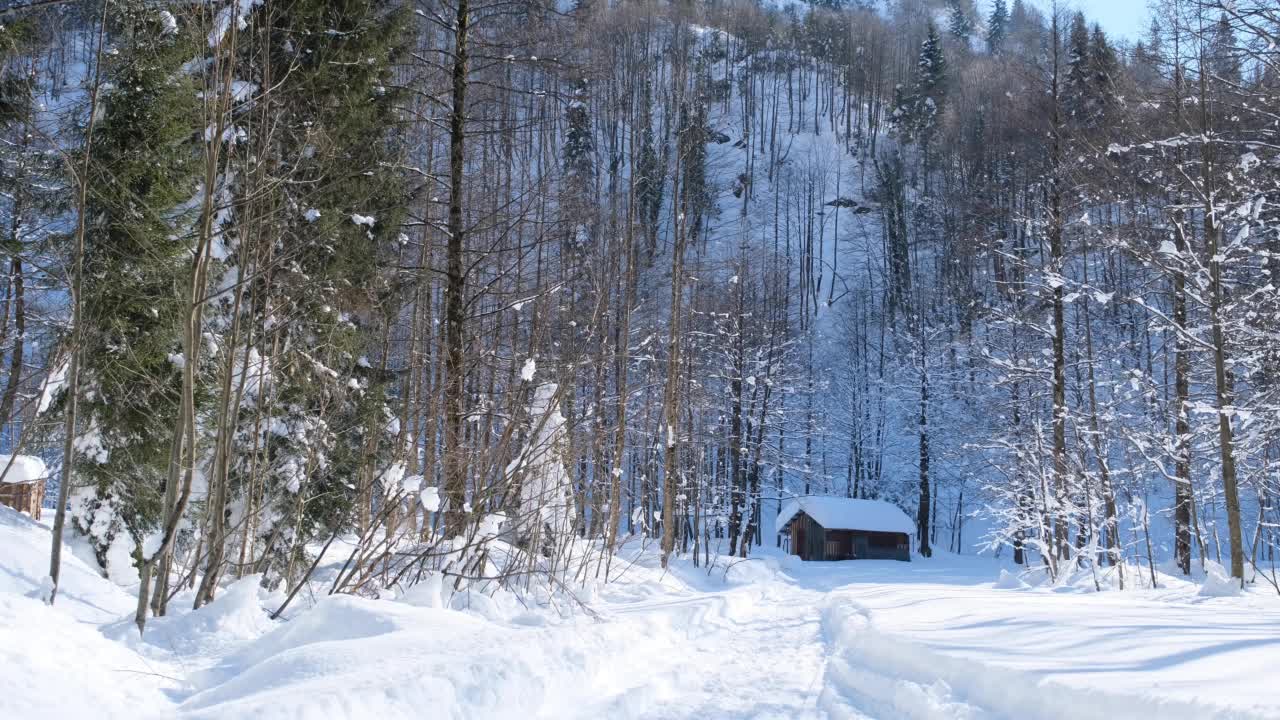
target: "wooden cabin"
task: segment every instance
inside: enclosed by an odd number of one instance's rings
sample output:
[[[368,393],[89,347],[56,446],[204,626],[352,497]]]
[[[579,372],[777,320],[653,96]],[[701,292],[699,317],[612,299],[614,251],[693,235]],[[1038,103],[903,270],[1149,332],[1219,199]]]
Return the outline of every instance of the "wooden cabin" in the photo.
[[[783,537],[789,552],[807,561],[870,559],[910,561],[910,537],[916,533],[915,525],[899,507],[885,501],[847,498],[810,496],[790,499],[784,502],[776,527]]]
[[[5,505],[29,514],[35,520],[41,519],[42,503],[46,486],[46,470],[44,462],[37,457],[21,455],[16,456],[0,455],[0,505]]]

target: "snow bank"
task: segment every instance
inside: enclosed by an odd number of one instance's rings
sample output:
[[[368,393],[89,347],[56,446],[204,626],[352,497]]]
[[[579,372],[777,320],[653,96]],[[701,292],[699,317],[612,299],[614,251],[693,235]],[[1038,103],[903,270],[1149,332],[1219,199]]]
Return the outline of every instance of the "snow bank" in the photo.
[[[1024,582],[1019,576],[1004,569],[1000,569],[999,579],[995,582],[994,587],[1000,589],[1025,589],[1030,587],[1028,583]]]
[[[812,562],[795,571],[800,582],[835,589],[831,601],[865,609],[871,621],[869,627],[884,643],[863,649],[872,659],[865,662],[876,670],[882,646],[908,646],[931,658],[941,658],[939,668],[971,668],[998,677],[1013,677],[1062,689],[1055,697],[1096,696],[1101,700],[1081,705],[1077,717],[1133,718],[1144,708],[1173,717],[1240,718],[1280,718],[1280,702],[1268,678],[1280,645],[1280,603],[1269,588],[1248,589],[1240,597],[1203,597],[1198,583],[1162,575],[1154,591],[1129,572],[1125,591],[1095,592],[1093,588],[1045,585],[1014,590],[994,587],[1002,565],[993,559],[941,555],[912,563],[848,562],[831,569]],[[1048,718],[1035,706],[1020,714],[999,714],[980,699],[961,693],[959,681],[943,673],[936,677],[921,675],[914,680],[927,685],[940,678],[957,693],[951,697],[989,712],[988,717]],[[898,671],[890,664],[880,672],[893,677]],[[1114,714],[1097,710],[1115,706]]]
[[[96,624],[131,612],[134,599],[95,572],[64,546],[59,593],[52,608],[39,599],[47,582],[50,535],[48,529],[7,507],[0,508],[0,666],[0,718],[147,718],[172,716],[172,703],[163,692],[179,687],[176,670],[150,661],[125,646],[105,638]]]
[[[1198,595],[1206,597],[1234,597],[1242,594],[1242,588],[1239,580],[1232,578],[1225,568],[1219,564],[1211,561],[1205,561],[1205,578]]]
[[[1,507],[0,511],[0,717],[211,718],[435,718],[464,720],[746,718],[1063,719],[1067,718],[1241,720],[1280,716],[1280,706],[1266,688],[1280,638],[1280,612],[1273,598],[1247,591],[1240,597],[1202,597],[1197,583],[1170,580],[1169,588],[1084,594],[1065,587],[1028,587],[1008,572],[992,587],[1000,565],[988,559],[945,555],[913,563],[883,562],[804,563],[768,549],[750,560],[713,556],[707,565],[676,556],[664,570],[654,543],[626,542],[610,565],[607,585],[603,565],[524,596],[454,591],[438,576],[383,599],[324,595],[319,585],[298,595],[286,621],[267,618],[281,598],[260,589],[254,576],[222,588],[213,604],[192,612],[188,590],[173,599],[168,617],[151,619],[141,639],[130,623],[134,598],[65,552],[63,591],[55,608],[36,600],[47,572],[48,529]]]
[[[939,654],[902,638],[882,634],[873,626],[871,613],[850,599],[834,593],[823,610],[823,626],[830,642],[838,648],[827,668],[828,687],[820,701],[833,717],[863,717],[850,713],[852,700],[860,711],[873,710],[890,717],[917,720],[946,720],[976,718],[1036,718],[1040,720],[1075,720],[1095,717],[1116,720],[1146,720],[1154,715],[1164,720],[1241,720],[1258,717],[1247,712],[1164,698],[1141,692],[1123,695],[1067,686],[1003,667],[991,667],[970,660]]]
[[[51,534],[47,528],[25,515],[5,506],[0,507],[0,595],[19,595],[39,598],[48,578]],[[60,574],[60,587],[57,602],[57,608],[79,620],[90,622],[105,622],[132,611],[135,600],[115,585],[108,582],[92,567],[75,554],[68,545],[64,545]]]
[[[192,696],[180,706],[184,716],[198,718],[270,720],[279,718],[328,720],[337,717],[411,718],[424,717],[458,719],[552,717],[590,702],[617,667],[618,639],[587,618],[570,628],[530,628],[498,624],[464,612],[336,595],[231,656],[202,679],[211,687]]]
[[[170,675],[172,669],[154,664],[122,645],[106,638],[93,625],[80,622],[57,606],[51,607],[38,600],[0,593],[0,669],[0,718],[149,718],[172,717],[172,705],[164,693],[182,684]]]
[[[259,587],[260,575],[251,575],[236,581],[219,592],[213,602],[197,611],[191,610],[195,592],[189,590],[179,593],[170,601],[166,615],[149,619],[141,639],[131,617],[106,626],[104,631],[107,636],[144,652],[150,646],[185,657],[218,655],[230,651],[264,635],[276,627],[276,623],[269,619],[269,613],[283,601],[283,594],[267,592]]]

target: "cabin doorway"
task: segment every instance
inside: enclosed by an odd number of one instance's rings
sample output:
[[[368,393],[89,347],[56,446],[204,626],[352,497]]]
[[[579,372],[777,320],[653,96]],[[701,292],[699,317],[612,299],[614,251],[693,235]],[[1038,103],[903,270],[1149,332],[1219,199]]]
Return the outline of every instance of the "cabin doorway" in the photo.
[[[853,554],[854,558],[859,559],[867,558],[869,554],[869,546],[868,537],[864,534],[856,534],[853,538]]]

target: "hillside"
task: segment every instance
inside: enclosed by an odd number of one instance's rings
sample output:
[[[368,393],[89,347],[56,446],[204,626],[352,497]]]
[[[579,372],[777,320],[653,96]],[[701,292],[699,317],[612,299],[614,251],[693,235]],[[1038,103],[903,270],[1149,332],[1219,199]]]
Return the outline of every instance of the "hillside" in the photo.
[[[1273,0],[1115,2],[1097,19],[1064,0],[211,0],[22,0],[0,4],[0,502],[28,513],[4,515],[0,584],[9,708],[19,715],[396,716],[852,717],[1272,716],[1265,677],[1280,599],[1280,323],[1280,11]]]

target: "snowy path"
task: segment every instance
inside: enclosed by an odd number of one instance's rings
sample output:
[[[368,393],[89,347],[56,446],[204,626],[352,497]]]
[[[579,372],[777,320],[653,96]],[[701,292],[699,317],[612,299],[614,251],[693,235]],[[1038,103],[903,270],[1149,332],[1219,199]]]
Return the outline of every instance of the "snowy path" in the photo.
[[[951,558],[949,563],[891,563],[791,564],[776,576],[718,592],[688,591],[682,598],[626,602],[624,592],[606,602],[605,632],[620,649],[616,658],[591,675],[595,694],[601,677],[626,677],[601,699],[585,704],[551,705],[538,718],[670,718],[888,720],[1002,720],[1094,718],[1148,720],[1154,712],[1164,720],[1243,720],[1280,717],[1280,700],[1258,676],[1280,658],[1280,601],[1263,594],[1242,598],[1198,598],[1194,585],[1154,592],[1089,594],[993,589],[988,561]]]
[[[815,610],[821,594],[781,585],[770,585],[763,588],[747,587],[716,595],[666,602],[639,603],[614,610],[613,617],[672,613],[688,615],[687,636],[672,655],[648,667],[634,669],[642,684],[593,707],[565,716],[576,718],[616,717],[665,719],[730,717],[756,720],[821,718],[817,700],[824,681],[826,654],[820,615]]]
[[[1200,597],[1196,585],[1171,579],[1164,590],[1084,593],[1067,588],[1003,589],[992,583],[999,570],[993,561],[952,557],[916,562],[807,563],[768,557],[708,573],[681,560],[664,574],[647,554],[618,581],[584,591],[594,612],[563,615],[475,596],[469,612],[439,607],[439,595],[413,592],[397,601],[332,596],[282,622],[269,621],[263,609],[277,604],[246,577],[198,613],[180,609],[150,623],[142,641],[126,618],[133,600],[70,555],[64,599],[53,609],[32,598],[44,570],[48,531],[0,508],[0,580],[0,717],[284,720],[346,718],[470,720],[1051,720],[1254,720],[1280,717],[1280,694],[1274,691],[1274,669],[1280,661],[1280,599],[1262,590],[1237,597]]]

